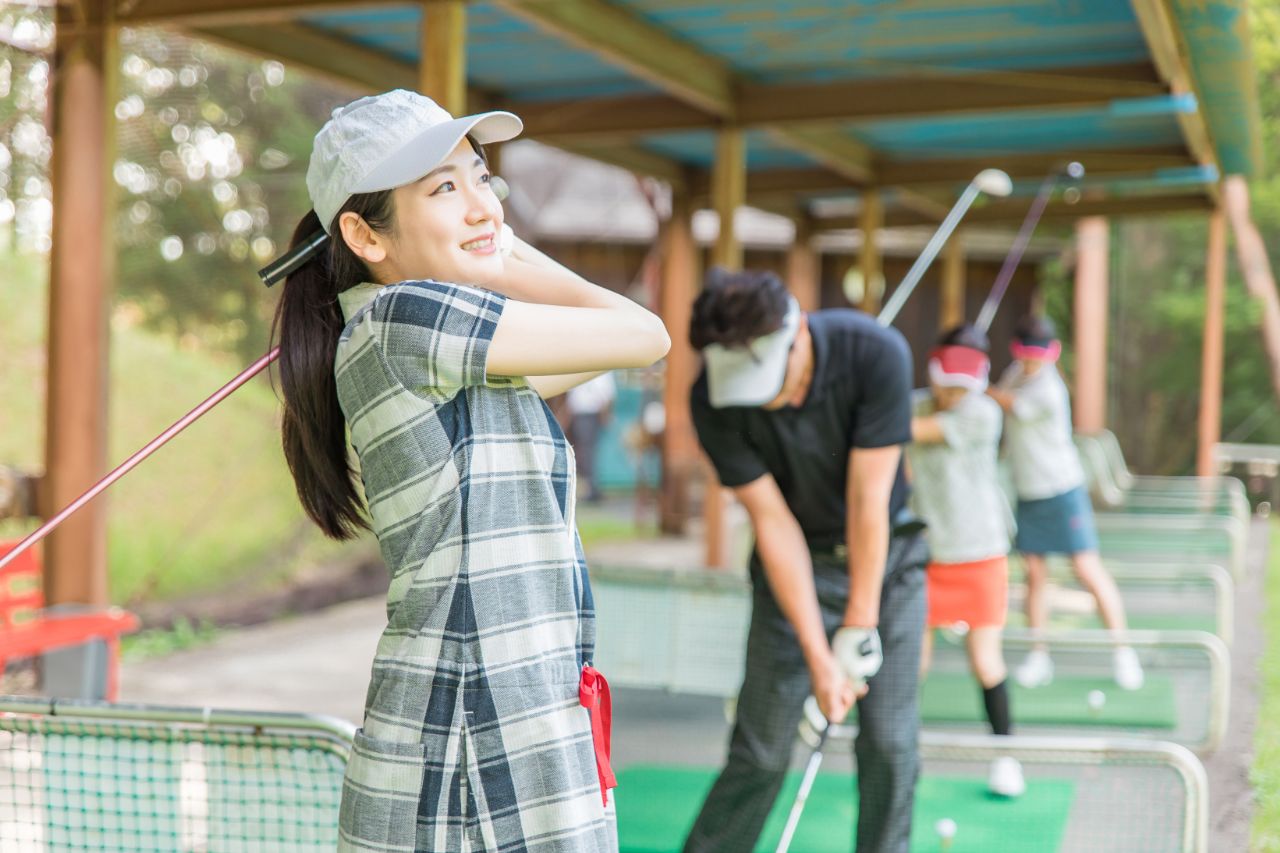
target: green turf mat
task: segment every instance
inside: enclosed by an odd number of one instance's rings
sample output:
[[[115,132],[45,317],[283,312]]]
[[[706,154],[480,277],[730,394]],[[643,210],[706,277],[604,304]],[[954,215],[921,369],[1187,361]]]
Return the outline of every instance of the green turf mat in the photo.
[[[1010,680],[1012,714],[1015,728],[1020,724],[1037,725],[1088,725],[1171,729],[1176,725],[1176,703],[1172,678],[1148,673],[1142,690],[1124,691],[1108,678],[1058,675],[1050,685],[1026,690]],[[967,673],[930,673],[921,689],[920,710],[923,722],[954,722],[985,721],[985,715],[976,681]],[[1102,707],[1095,711],[1088,706],[1088,694],[1095,689],[1103,692],[1105,698]]]
[[[1130,613],[1127,617],[1129,628],[1136,630],[1197,630],[1212,634],[1218,634],[1217,620],[1215,616],[1207,614],[1146,613]],[[1057,629],[1100,629],[1104,627],[1100,617],[1096,613],[1086,614],[1055,613],[1050,620],[1050,627]],[[1025,627],[1025,614],[1010,612],[1007,617],[1007,627]]]
[[[918,853],[940,849],[934,826],[939,818],[952,818],[958,827],[949,853],[977,853],[994,849],[1052,851],[1060,846],[1074,795],[1074,784],[1066,780],[1037,778],[1029,781],[1027,792],[1018,800],[1005,800],[989,794],[984,780],[959,777],[924,777],[917,787],[911,851]],[[677,853],[717,772],[702,768],[633,765],[621,772],[616,796],[621,853]],[[857,815],[854,777],[846,773],[819,773],[791,847],[798,853],[849,853]],[[799,773],[790,774],[755,850],[759,853],[775,849],[799,783]]]

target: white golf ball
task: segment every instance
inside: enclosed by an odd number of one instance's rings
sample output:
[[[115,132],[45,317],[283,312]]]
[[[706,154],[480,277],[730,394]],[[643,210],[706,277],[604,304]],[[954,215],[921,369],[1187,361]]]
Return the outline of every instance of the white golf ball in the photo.
[[[1100,690],[1095,689],[1090,691],[1087,697],[1087,702],[1091,710],[1098,711],[1106,704],[1106,696],[1104,692]]]
[[[950,839],[955,836],[957,829],[957,824],[952,818],[942,818],[937,821],[935,825],[935,830],[938,836],[943,839]]]

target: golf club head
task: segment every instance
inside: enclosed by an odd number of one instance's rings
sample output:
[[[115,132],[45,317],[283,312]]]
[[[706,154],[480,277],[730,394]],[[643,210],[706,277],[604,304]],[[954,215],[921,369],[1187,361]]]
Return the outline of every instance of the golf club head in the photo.
[[[1081,180],[1085,174],[1085,167],[1079,161],[1072,161],[1065,166],[1063,171],[1066,176],[1072,180]]]
[[[991,168],[982,171],[975,176],[972,182],[979,190],[988,195],[1000,197],[1008,196],[1012,192],[1013,184],[1007,173],[999,169]]]

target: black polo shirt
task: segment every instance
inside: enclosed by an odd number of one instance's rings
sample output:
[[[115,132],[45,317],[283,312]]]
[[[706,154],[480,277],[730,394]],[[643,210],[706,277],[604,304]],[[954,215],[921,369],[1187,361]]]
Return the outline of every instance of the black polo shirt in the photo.
[[[899,331],[883,327],[869,315],[849,309],[830,309],[807,314],[815,358],[811,387],[802,406],[770,411],[757,407],[712,408],[709,401],[705,369],[691,390],[692,417],[701,444],[715,466],[722,484],[730,488],[745,485],[766,474],[772,474],[812,548],[820,550],[845,542],[847,470],[850,450],[906,444],[911,438],[912,361],[909,347]],[[901,463],[890,501],[891,520],[905,505],[908,489]]]

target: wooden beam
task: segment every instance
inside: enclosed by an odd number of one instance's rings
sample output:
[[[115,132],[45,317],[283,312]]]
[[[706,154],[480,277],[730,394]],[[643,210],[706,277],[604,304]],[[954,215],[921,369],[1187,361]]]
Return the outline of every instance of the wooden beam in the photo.
[[[111,234],[114,78],[117,66],[116,35],[106,0],[84,0],[75,7],[61,3],[54,9],[55,37],[51,79],[53,225],[49,275],[45,471],[39,490],[40,514],[47,518],[74,500],[106,472],[108,423],[109,312],[113,258]],[[44,597],[49,604],[108,605],[105,501],[100,497],[71,517],[45,540]]]
[[[778,128],[773,131],[774,136],[788,146],[804,153],[843,178],[859,186],[871,183],[874,177],[874,155],[870,147],[846,133],[834,128],[807,127],[803,128]]]
[[[1043,219],[1051,221],[1068,221],[1091,216],[1111,216],[1148,215],[1192,211],[1203,211],[1211,208],[1211,203],[1205,194],[1196,192],[1171,195],[1123,197],[1110,199],[1082,200],[1073,205],[1062,201],[1051,202],[1046,208]],[[1021,222],[1032,200],[1019,199],[1015,204],[1005,200],[972,210],[966,215],[966,222],[976,224]]]
[[[1200,404],[1198,415],[1197,476],[1206,477],[1215,475],[1214,449],[1220,438],[1223,376],[1227,238],[1225,213],[1216,209],[1210,216],[1206,263],[1206,283]]]
[[[1209,128],[1202,109],[1203,102],[1196,88],[1187,57],[1189,53],[1165,0],[1130,0],[1159,77],[1173,95],[1191,95],[1196,98],[1197,108],[1194,113],[1179,113],[1176,118],[1188,147],[1200,164],[1220,168]],[[1210,196],[1216,205],[1220,198],[1217,185],[1209,187]]]
[[[819,167],[758,170],[747,172],[747,194],[792,194],[798,192],[817,192],[825,190],[853,189],[858,185],[829,169]],[[710,192],[710,172],[700,171],[691,179],[690,190],[696,197],[708,197]]]
[[[466,58],[466,0],[425,0],[421,2],[420,53],[418,91],[434,100],[453,116],[467,115]]]
[[[1116,98],[1161,95],[1165,91],[1147,63],[1086,69],[1071,69],[1031,75],[1036,82],[1028,82],[1019,74],[978,73],[816,83],[783,86],[739,83],[737,100],[732,109],[737,124],[744,127],[826,125],[918,115],[938,115],[1106,105]],[[714,128],[720,121],[719,115],[675,94],[623,96],[523,104],[520,112],[530,130],[540,135],[608,138],[640,133],[657,133]]]
[[[781,85],[741,84],[737,120],[745,126],[826,122],[842,122],[971,112],[982,113],[1009,110],[1097,107],[1118,98],[1151,96],[1165,93],[1147,62],[1130,64],[1025,72],[989,72],[915,75],[888,79],[860,79],[818,84]]]
[[[1070,160],[1077,160],[1084,165],[1088,176],[1150,173],[1162,169],[1187,167],[1194,164],[1183,146],[1127,151],[1113,151],[1079,152],[1071,154],[1029,154],[982,158],[913,161],[879,159],[876,165],[876,179],[882,186],[907,187],[959,184],[968,181],[985,168],[998,167],[1015,179],[1037,179]]]
[[[716,128],[720,120],[716,115],[671,95],[657,94],[520,103],[517,108],[528,132],[551,139],[608,141],[637,135]]]
[[[404,1],[384,0],[113,0],[116,7],[115,19],[118,25],[133,26],[161,25],[202,26],[238,25],[291,22],[306,15],[358,8],[404,6]]]
[[[258,56],[276,59],[292,67],[368,92],[377,92],[395,88],[416,89],[419,83],[418,72],[414,65],[390,58],[382,53],[301,24],[282,23],[268,26],[232,25],[200,26],[189,30],[195,37],[209,39],[236,49],[248,51]]]
[[[637,174],[657,178],[667,182],[675,189],[686,189],[690,171],[682,164],[638,146],[622,145],[602,146],[555,141],[548,143],[565,151],[622,168]]]
[[[940,222],[946,217],[954,203],[954,200],[942,200],[934,194],[917,189],[907,188],[894,188],[897,199],[898,205],[904,209],[916,212],[931,222]]]
[[[599,0],[555,0],[551,2],[531,2],[527,0],[496,0],[496,5],[554,35],[627,70],[685,101],[722,118],[732,118],[735,108],[734,75],[727,66],[667,31],[645,21],[622,7]]]
[[[1060,201],[1052,201],[1046,208],[1043,219],[1047,221],[1069,221],[1088,216],[1111,216],[1150,215],[1209,210],[1213,206],[1206,195],[1197,192],[1172,195],[1146,196],[1082,200],[1073,205]],[[964,224],[1019,224],[1023,219],[1032,199],[996,200],[980,208],[974,207],[966,215]],[[912,211],[894,208],[885,213],[885,227],[906,227],[932,224],[932,220]],[[857,218],[852,216],[838,216],[817,219],[817,227],[822,231],[855,229],[859,227]]]

